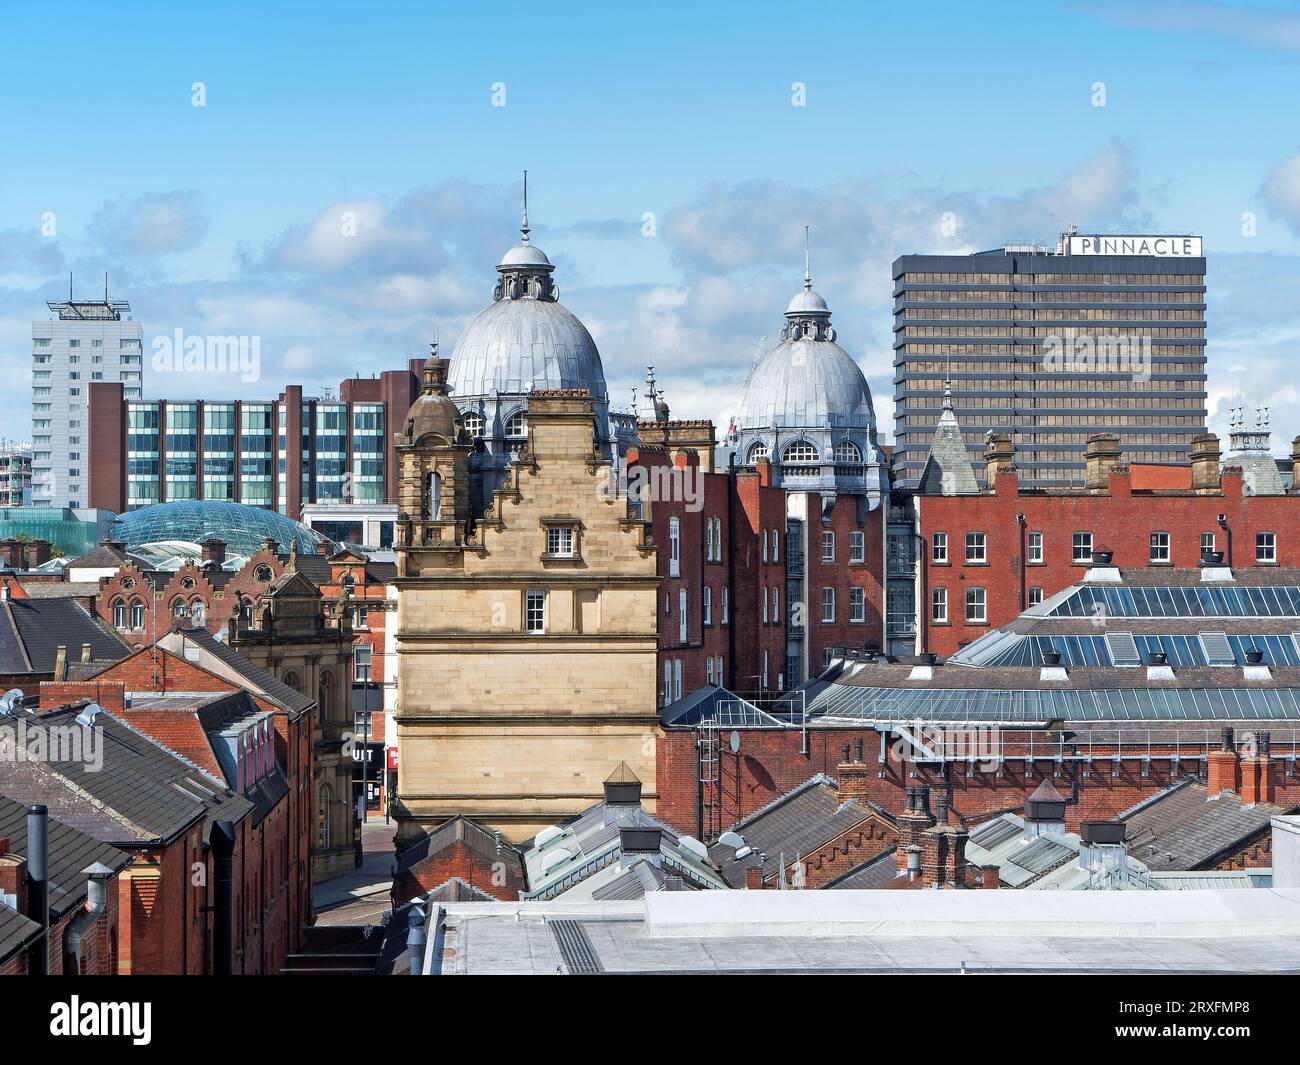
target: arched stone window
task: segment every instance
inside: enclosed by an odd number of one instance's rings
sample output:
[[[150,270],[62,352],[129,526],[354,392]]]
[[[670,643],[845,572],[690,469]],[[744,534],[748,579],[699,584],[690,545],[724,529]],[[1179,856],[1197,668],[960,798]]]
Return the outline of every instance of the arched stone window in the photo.
[[[333,677],[327,670],[321,673],[318,702],[319,716],[322,722],[330,720],[333,708]]]
[[[862,455],[856,444],[846,439],[835,444],[834,455],[835,462],[845,464],[853,464],[862,462]]]
[[[196,626],[202,627],[206,622],[206,605],[202,599],[196,598],[191,602],[189,613],[191,622]]]
[[[426,520],[436,521],[440,519],[442,480],[441,475],[434,470],[426,475],[426,480],[424,506]]]
[[[753,464],[760,458],[766,458],[769,454],[769,449],[767,444],[761,440],[752,445],[748,452],[747,461],[748,464]]]
[[[506,437],[515,438],[520,438],[526,436],[527,430],[526,416],[524,411],[517,411],[510,415],[505,424],[505,433]]]
[[[476,412],[468,412],[463,417],[463,423],[466,433],[472,438],[481,438],[484,434],[484,419],[482,415]]]
[[[810,442],[801,440],[793,442],[785,448],[782,461],[787,464],[816,463],[821,460],[817,448]]]
[[[188,604],[183,598],[177,597],[172,604],[172,614],[174,619],[179,620],[183,620],[187,618],[188,612]]]
[[[139,599],[135,599],[131,601],[130,610],[130,627],[134,630],[143,630],[144,626],[145,612],[145,607],[143,601]]]
[[[125,629],[127,624],[127,606],[124,600],[117,598],[112,605],[112,621],[114,628],[121,630]]]

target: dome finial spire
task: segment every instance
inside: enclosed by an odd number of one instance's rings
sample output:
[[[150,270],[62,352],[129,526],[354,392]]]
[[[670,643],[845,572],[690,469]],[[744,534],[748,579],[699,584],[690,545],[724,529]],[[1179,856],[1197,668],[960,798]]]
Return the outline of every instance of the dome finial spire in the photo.
[[[527,170],[523,170],[523,210],[521,226],[521,241],[525,244],[529,242],[529,236],[530,230],[528,218],[527,195]]]
[[[805,224],[805,261],[804,290],[811,290],[810,253],[810,239],[809,226]]]

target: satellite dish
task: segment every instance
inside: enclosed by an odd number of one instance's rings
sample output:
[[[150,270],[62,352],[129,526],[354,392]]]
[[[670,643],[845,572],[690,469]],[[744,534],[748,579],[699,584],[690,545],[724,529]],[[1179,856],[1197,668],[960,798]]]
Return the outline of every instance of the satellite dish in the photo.
[[[730,735],[729,740],[729,750],[734,754],[739,752],[741,741],[740,734],[737,730],[733,730]]]
[[[730,830],[722,833],[719,837],[718,842],[723,845],[738,849],[745,845],[745,839],[739,834]]]
[[[14,688],[7,691],[0,698],[0,714],[7,716],[14,716],[15,708],[23,706],[24,694],[21,689]]]

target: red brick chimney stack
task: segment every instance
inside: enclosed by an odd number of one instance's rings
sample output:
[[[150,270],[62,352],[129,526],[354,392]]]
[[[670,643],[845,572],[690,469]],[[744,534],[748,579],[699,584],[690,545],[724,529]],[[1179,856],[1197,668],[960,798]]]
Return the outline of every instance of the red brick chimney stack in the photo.
[[[1269,731],[1260,731],[1255,734],[1253,754],[1242,758],[1240,764],[1241,787],[1240,791],[1242,806],[1255,805],[1261,802],[1271,802],[1273,797],[1272,769]]]
[[[1220,749],[1207,753],[1207,792],[1209,797],[1214,798],[1225,792],[1237,793],[1240,786],[1238,759],[1234,744],[1233,730],[1229,728],[1222,728]]]
[[[225,563],[227,542],[215,536],[209,536],[201,544],[203,562],[213,562],[218,568]]]
[[[910,846],[921,846],[923,851],[922,862],[923,870],[925,862],[922,836],[936,823],[929,809],[929,790],[927,784],[914,784],[907,787],[906,809],[897,817],[899,839],[896,851],[897,868],[900,875],[907,874],[907,853]]]

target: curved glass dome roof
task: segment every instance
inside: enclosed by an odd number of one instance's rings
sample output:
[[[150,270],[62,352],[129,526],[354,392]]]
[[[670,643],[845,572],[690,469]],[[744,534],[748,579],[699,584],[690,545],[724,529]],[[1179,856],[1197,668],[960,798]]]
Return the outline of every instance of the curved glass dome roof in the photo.
[[[213,500],[181,500],[147,506],[120,516],[114,524],[113,532],[130,549],[162,541],[182,541],[199,544],[210,535],[226,541],[229,552],[251,555],[260,548],[263,537],[271,536],[284,552],[295,542],[299,554],[315,554],[324,538],[310,528],[277,512],[236,502]]]

